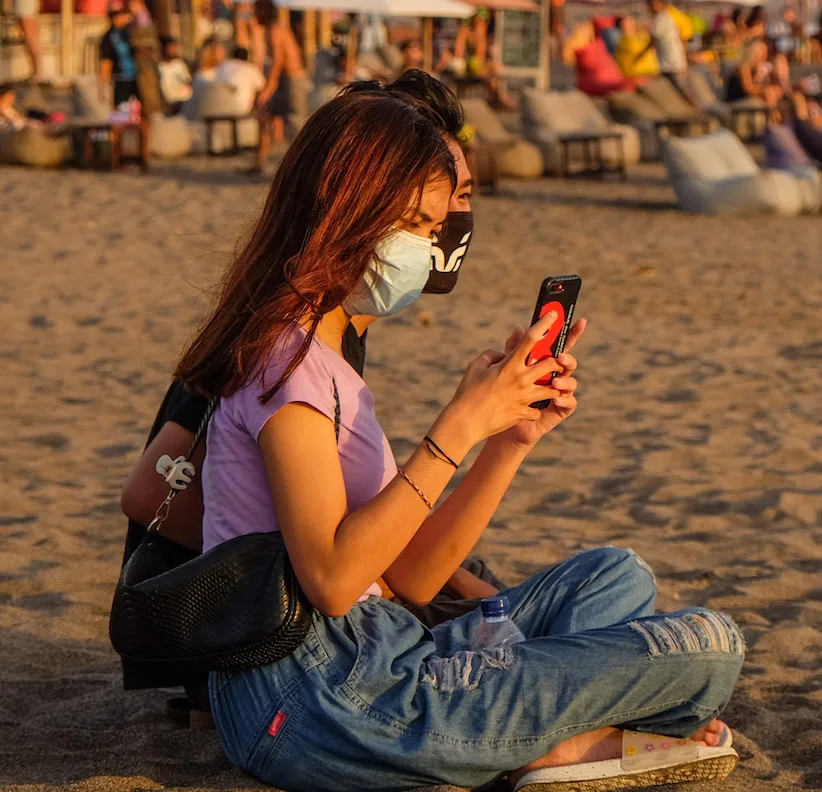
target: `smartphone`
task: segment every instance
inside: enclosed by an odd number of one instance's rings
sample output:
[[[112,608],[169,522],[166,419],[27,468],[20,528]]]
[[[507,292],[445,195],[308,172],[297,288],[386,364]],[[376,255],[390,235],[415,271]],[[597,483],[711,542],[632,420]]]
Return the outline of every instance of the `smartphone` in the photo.
[[[579,275],[564,275],[545,278],[541,286],[531,324],[535,323],[548,313],[554,311],[558,314],[558,318],[543,338],[533,348],[527,359],[528,365],[552,357],[556,357],[564,351],[567,336],[572,324],[576,304],[582,283]],[[538,385],[549,385],[555,376],[553,373],[536,381]],[[542,409],[550,405],[551,399],[532,403],[533,408]]]

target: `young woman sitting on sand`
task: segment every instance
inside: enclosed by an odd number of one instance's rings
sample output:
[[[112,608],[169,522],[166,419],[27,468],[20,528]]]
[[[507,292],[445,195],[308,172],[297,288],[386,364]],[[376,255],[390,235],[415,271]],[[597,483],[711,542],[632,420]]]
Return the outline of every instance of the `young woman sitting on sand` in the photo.
[[[631,552],[608,547],[581,554],[507,591],[513,619],[527,640],[492,651],[470,652],[470,641],[482,617],[477,610],[428,630],[409,611],[380,596],[380,578],[404,600],[422,605],[440,590],[481,535],[522,461],[541,438],[576,410],[575,359],[569,354],[528,367],[527,353],[557,317],[549,315],[527,332],[515,331],[503,352],[486,351],[470,364],[453,398],[406,463],[398,469],[374,412],[373,394],[342,357],[342,340],[351,316],[386,316],[416,300],[427,279],[432,237],[445,221],[456,178],[454,159],[439,129],[421,109],[390,96],[354,92],[334,99],[309,120],[279,167],[257,228],[228,271],[218,305],[181,360],[176,376],[191,390],[222,399],[210,423],[204,469],[203,550],[248,532],[281,530],[299,582],[316,609],[309,636],[292,655],[267,667],[210,676],[211,705],[222,743],[231,760],[263,781],[289,790],[402,789],[440,782],[476,788],[505,772],[520,789],[539,789],[587,778],[598,791],[625,785],[625,776],[648,784],[727,774],[736,760],[725,725],[715,719],[727,703],[743,662],[743,638],[729,617],[701,609],[654,617],[655,585],[650,569]],[[471,447],[487,443],[458,487],[435,511],[433,507]],[[558,375],[550,387],[533,384],[550,371]],[[546,397],[554,402],[540,413],[528,405]]]
[[[450,293],[456,285],[473,231],[473,216],[471,210],[472,177],[457,139],[463,124],[462,110],[454,95],[441,83],[423,72],[412,71],[388,86],[372,83],[356,83],[347,90],[387,93],[402,101],[424,108],[441,130],[455,159],[458,186],[451,197],[446,231],[438,237],[425,292],[441,294]],[[123,487],[121,503],[129,524],[123,562],[128,560],[145,535],[146,527],[166,494],[167,486],[155,469],[156,461],[165,454],[173,459],[186,454],[207,408],[207,399],[187,391],[178,381],[174,381],[165,396],[149,436],[148,446]],[[449,580],[441,593],[426,608],[413,608],[415,615],[428,626],[433,626],[477,607],[477,599],[494,593],[504,586],[482,559],[470,555]],[[197,556],[202,546],[202,524],[203,506],[201,476],[196,476],[186,490],[179,493],[163,526],[163,567],[170,568]],[[126,689],[185,686],[187,699],[173,698],[167,702],[167,713],[179,721],[203,725],[210,723],[198,711],[209,710],[205,676],[182,677],[175,673],[158,673],[154,667],[123,661],[123,678]],[[365,361],[367,328],[377,317],[354,317],[343,338],[343,356],[361,377]],[[205,449],[203,444],[195,453],[193,461],[197,470],[201,469]]]

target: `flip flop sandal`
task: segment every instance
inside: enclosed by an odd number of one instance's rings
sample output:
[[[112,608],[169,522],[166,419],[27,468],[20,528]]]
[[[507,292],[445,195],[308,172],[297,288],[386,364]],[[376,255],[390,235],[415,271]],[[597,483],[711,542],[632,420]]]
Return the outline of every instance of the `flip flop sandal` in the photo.
[[[534,771],[523,776],[516,785],[515,792],[610,792],[623,789],[693,781],[718,780],[726,778],[737,764],[739,754],[731,747],[732,739],[730,730],[726,728],[718,747],[705,747],[688,740],[626,730],[623,734],[622,757],[617,759]]]

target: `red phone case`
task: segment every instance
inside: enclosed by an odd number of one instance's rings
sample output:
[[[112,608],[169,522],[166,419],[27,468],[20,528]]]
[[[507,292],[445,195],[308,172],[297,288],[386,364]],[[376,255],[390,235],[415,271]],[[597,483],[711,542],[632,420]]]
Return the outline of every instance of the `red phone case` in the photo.
[[[576,275],[563,276],[546,278],[542,284],[532,320],[532,325],[549,312],[555,311],[558,317],[544,337],[535,344],[528,358],[528,364],[559,355],[564,350],[566,338],[572,322],[577,299],[581,285],[581,278]],[[535,381],[540,385],[549,385],[554,377],[553,373]],[[549,404],[549,400],[538,404]]]

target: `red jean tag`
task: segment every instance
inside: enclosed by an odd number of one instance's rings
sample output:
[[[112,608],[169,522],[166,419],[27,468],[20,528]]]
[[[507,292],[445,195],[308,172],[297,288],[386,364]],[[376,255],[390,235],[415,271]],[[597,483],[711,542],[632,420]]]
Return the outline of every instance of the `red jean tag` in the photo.
[[[276,736],[278,732],[282,726],[286,718],[286,714],[279,710],[276,715],[272,721],[268,729],[268,732],[272,737]]]

